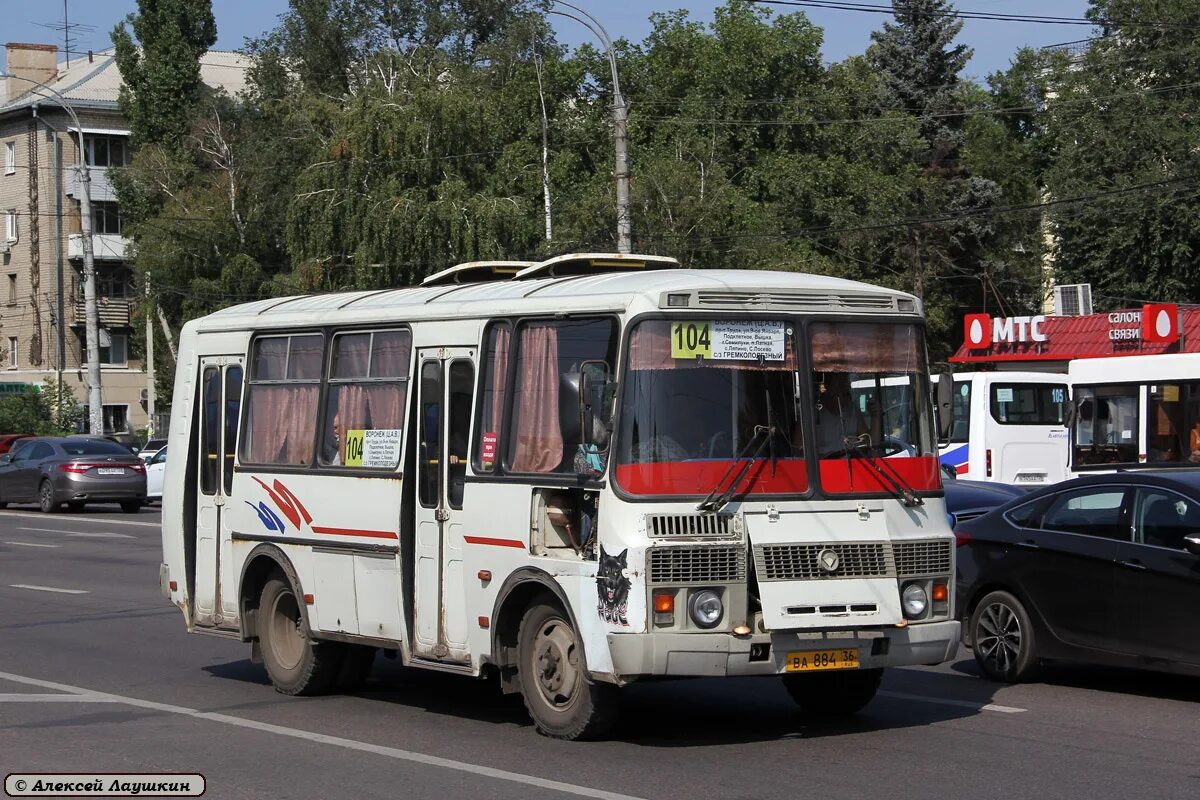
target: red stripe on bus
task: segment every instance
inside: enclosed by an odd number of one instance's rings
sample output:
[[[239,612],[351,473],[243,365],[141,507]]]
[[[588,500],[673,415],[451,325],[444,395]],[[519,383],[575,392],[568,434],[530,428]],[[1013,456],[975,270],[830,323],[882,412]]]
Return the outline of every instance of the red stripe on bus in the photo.
[[[616,471],[617,481],[624,490],[632,494],[647,495],[705,495],[721,482],[724,489],[746,462],[726,459],[701,460],[618,465]],[[777,459],[773,467],[768,458],[761,458],[749,467],[738,488],[751,494],[799,494],[807,491],[809,484],[806,462],[801,459]]]
[[[527,547],[526,543],[517,540],[490,538],[486,537],[464,536],[465,543],[525,549]]]
[[[325,534],[377,538],[398,539],[397,533],[392,531],[385,531],[312,526],[311,528],[314,533]]]
[[[847,459],[821,459],[819,465],[821,484],[826,492],[840,494],[894,492],[891,482],[883,478],[863,460],[855,458]],[[871,459],[885,475],[918,491],[937,490],[941,488],[941,480],[937,458],[930,456],[882,459]]]

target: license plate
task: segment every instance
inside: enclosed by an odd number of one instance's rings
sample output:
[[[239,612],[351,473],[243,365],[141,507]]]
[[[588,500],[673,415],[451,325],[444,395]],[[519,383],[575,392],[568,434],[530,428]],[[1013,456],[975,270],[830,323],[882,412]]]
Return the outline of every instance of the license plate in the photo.
[[[123,468],[105,468],[101,467],[97,471],[99,475],[123,475],[125,471]]]
[[[1031,482],[1040,483],[1045,482],[1046,476],[1038,474],[1019,474],[1015,477],[1017,482]]]
[[[860,667],[859,658],[859,650],[855,648],[805,651],[795,651],[787,653],[786,672],[793,672],[817,671],[847,669],[856,669]]]

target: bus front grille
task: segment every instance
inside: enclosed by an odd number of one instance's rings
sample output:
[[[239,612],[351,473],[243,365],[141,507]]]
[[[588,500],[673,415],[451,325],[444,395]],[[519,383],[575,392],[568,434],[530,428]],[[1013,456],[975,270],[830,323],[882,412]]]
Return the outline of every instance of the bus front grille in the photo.
[[[746,580],[746,566],[745,549],[740,546],[697,546],[693,547],[665,547],[651,548],[648,552],[649,556],[648,581],[651,585],[673,585],[739,583]]]
[[[883,542],[831,542],[827,543],[758,545],[754,549],[755,565],[759,581],[780,581],[891,577],[896,575],[890,546]]]
[[[731,533],[733,516],[729,515],[705,514],[647,514],[647,526],[650,536],[654,538],[690,539],[729,538],[736,535]]]
[[[947,539],[907,542],[892,542],[897,573],[898,577],[930,576],[941,576],[950,574],[951,568],[953,541]]]

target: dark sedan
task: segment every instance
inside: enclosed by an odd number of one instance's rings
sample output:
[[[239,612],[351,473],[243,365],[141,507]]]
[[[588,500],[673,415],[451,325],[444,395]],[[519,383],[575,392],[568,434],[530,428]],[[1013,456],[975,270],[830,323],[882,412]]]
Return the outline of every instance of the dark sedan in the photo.
[[[11,503],[36,503],[44,513],[58,511],[64,502],[74,511],[89,503],[119,503],[124,512],[136,513],[146,501],[146,475],[143,461],[123,445],[102,439],[77,437],[61,438],[38,437],[19,441],[11,452],[0,456],[0,509]]]
[[[1074,479],[1032,493],[958,527],[957,607],[964,622],[964,638],[984,673],[993,679],[1012,683],[1030,677],[1044,658],[1127,666],[1200,675],[1200,471],[1188,469],[1106,474]]]
[[[950,524],[953,529],[960,523],[974,519],[1018,497],[1028,496],[1028,491],[1020,487],[1000,483],[952,478],[944,480],[945,502]]]

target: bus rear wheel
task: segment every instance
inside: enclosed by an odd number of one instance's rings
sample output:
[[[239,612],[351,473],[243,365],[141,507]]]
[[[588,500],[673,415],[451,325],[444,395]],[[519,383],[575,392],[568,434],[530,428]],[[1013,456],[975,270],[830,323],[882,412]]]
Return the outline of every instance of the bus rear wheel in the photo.
[[[288,582],[279,577],[273,577],[266,582],[260,596],[259,613],[259,635],[263,660],[270,678],[276,690],[284,695],[315,695],[328,691],[338,677],[341,666],[342,648],[336,643],[325,644],[311,640],[304,633],[298,598]]]
[[[575,740],[600,738],[612,729],[617,714],[617,687],[588,680],[578,635],[565,612],[555,603],[546,598],[530,606],[521,622],[518,637],[518,678],[525,705],[539,733],[552,738]]]
[[[862,669],[850,671],[820,672],[813,674],[789,674],[783,676],[783,683],[789,694],[805,714],[818,717],[834,717],[851,715],[861,710],[873,699],[879,687],[883,673],[883,669]]]

